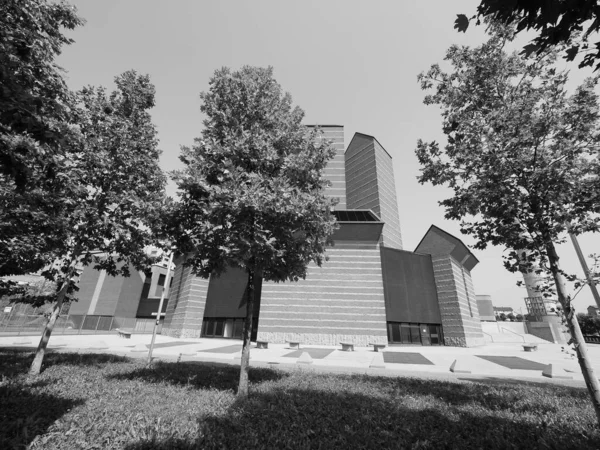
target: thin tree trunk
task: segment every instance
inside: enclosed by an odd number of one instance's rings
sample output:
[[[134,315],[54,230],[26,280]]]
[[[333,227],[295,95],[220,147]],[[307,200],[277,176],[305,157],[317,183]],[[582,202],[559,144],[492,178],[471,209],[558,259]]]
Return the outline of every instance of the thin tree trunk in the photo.
[[[53,309],[49,320],[47,323],[41,338],[28,374],[30,377],[38,375],[40,373],[46,350],[53,328],[61,310],[64,299],[67,293],[71,278],[75,271],[75,266],[79,255],[75,255],[71,262],[68,272],[57,297],[57,301]]]
[[[255,298],[257,282],[261,275],[260,271],[249,269],[248,272],[248,276],[246,312],[243,331],[243,342],[240,367],[240,375],[237,396],[239,398],[244,398],[248,397],[249,378],[248,379],[251,339],[253,315],[255,302]]]
[[[546,247],[551,270],[556,286],[558,299],[563,309],[565,318],[572,338],[582,373],[594,407],[599,425],[600,425],[600,384],[591,365],[589,356],[587,352],[587,348],[576,317],[575,312],[571,305],[571,299],[567,292],[565,282],[559,266],[559,258],[553,243],[551,241]]]

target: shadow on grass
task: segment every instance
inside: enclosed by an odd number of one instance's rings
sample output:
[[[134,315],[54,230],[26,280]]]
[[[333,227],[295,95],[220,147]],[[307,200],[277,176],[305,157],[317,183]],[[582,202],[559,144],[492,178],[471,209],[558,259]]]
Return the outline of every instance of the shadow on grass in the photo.
[[[309,448],[345,449],[364,448],[483,448],[488,449],[527,448],[600,449],[600,434],[593,429],[594,417],[587,411],[584,419],[575,417],[561,418],[559,414],[511,414],[496,411],[482,402],[453,406],[420,392],[391,398],[375,393],[325,392],[304,387],[300,389],[273,389],[253,393],[248,400],[236,401],[224,415],[199,417],[197,432],[183,437],[163,437],[130,443],[126,450],[214,448]],[[447,390],[452,390],[456,385],[445,384]]]
[[[36,436],[46,433],[49,426],[73,408],[84,403],[84,400],[62,398],[48,394],[31,392],[38,388],[42,387],[48,383],[34,383],[24,388],[11,383],[0,386],[0,449],[26,448],[33,441]]]
[[[195,362],[170,362],[160,361],[149,367],[140,367],[128,372],[108,376],[109,379],[126,380],[140,380],[151,383],[158,383],[167,382],[174,385],[183,386],[192,386],[198,389],[211,388],[221,390],[230,390],[237,391],[240,373],[239,366],[217,363]],[[259,368],[251,367],[249,373],[250,383],[260,383],[268,381],[276,381],[286,377],[286,373],[267,368]]]
[[[101,366],[109,363],[126,362],[131,360],[126,357],[111,354],[75,353],[65,353],[48,350],[45,355],[43,364],[42,371],[49,367],[59,365]],[[0,376],[13,377],[18,375],[22,375],[27,373],[34,357],[34,352],[27,352],[20,350],[8,350],[4,349],[0,351]]]

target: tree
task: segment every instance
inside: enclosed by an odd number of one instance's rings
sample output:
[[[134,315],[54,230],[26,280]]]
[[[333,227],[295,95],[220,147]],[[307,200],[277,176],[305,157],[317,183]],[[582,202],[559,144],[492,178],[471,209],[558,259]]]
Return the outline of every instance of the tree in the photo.
[[[515,24],[517,33],[526,30],[535,30],[538,34],[523,50],[524,54],[528,56],[533,52],[541,54],[550,47],[562,44],[568,44],[569,48],[565,50],[565,58],[571,62],[582,49],[586,54],[578,67],[592,66],[596,65],[597,70],[600,66],[600,41],[592,46],[588,43],[589,35],[600,31],[600,6],[596,0],[552,0],[540,2],[534,2],[527,0],[500,1],[496,0],[482,0],[477,9],[477,14],[469,18],[463,14],[458,14],[454,27],[463,32],[468,28],[470,21],[474,20],[479,25],[482,18],[509,25]]]
[[[513,322],[516,321],[516,317],[512,312],[507,315],[506,314],[506,319],[509,321]]]
[[[507,317],[505,313],[501,313],[497,316],[499,320],[500,321],[506,321],[507,319]]]
[[[53,192],[60,181],[59,174],[65,162],[70,160],[71,143],[78,138],[78,131],[74,123],[73,110],[74,96],[67,88],[55,59],[62,47],[73,42],[62,34],[62,29],[72,29],[82,24],[73,7],[61,2],[49,2],[41,0],[6,0],[0,3],[0,236],[0,277],[37,271],[52,262],[51,250],[65,238],[59,231],[60,225],[54,222],[54,211],[57,206]],[[0,280],[0,291],[16,293],[14,284]]]
[[[77,117],[83,145],[75,152],[62,180],[60,209],[56,212],[56,222],[60,221],[65,239],[61,246],[53,250],[59,261],[43,273],[47,278],[59,280],[60,289],[52,313],[43,334],[29,373],[36,376],[40,371],[46,347],[66,294],[72,289],[76,263],[94,264],[95,268],[106,270],[108,274],[128,276],[130,264],[137,269],[146,268],[152,261],[144,251],[145,246],[159,244],[154,233],[164,200],[165,177],[159,166],[159,151],[157,147],[156,131],[148,111],[154,106],[155,90],[148,77],[139,75],[132,70],[115,78],[117,89],[108,95],[104,88],[87,87],[78,93]],[[93,256],[99,252],[103,257]]]
[[[588,314],[579,313],[577,315],[577,319],[579,323],[581,330],[584,335],[596,335],[600,334],[600,316],[592,316]]]
[[[253,311],[256,288],[262,280],[281,282],[298,280],[306,276],[307,265],[312,261],[321,266],[325,256],[325,249],[336,222],[331,212],[332,202],[323,194],[328,182],[322,176],[323,169],[334,154],[333,146],[318,139],[318,132],[309,130],[301,124],[304,114],[300,108],[292,106],[291,95],[283,93],[273,76],[272,68],[245,67],[232,73],[227,67],[216,71],[210,82],[210,91],[201,94],[201,111],[207,116],[202,134],[191,148],[183,147],[180,158],[186,167],[174,175],[182,198],[174,212],[173,237],[180,254],[189,254],[186,264],[190,265],[194,273],[202,277],[217,276],[231,267],[242,268],[248,275],[242,356],[238,397],[248,396],[248,364]]]
[[[461,231],[476,238],[476,248],[484,249],[489,243],[510,249],[504,264],[511,271],[530,271],[535,260],[552,276],[560,304],[577,352],[580,365],[597,414],[600,421],[600,386],[587,357],[587,349],[573,309],[555,245],[564,241],[567,230],[575,234],[600,230],[600,143],[598,98],[594,91],[598,79],[588,79],[570,96],[565,86],[567,74],[556,70],[554,66],[559,49],[550,49],[537,57],[528,59],[504,52],[504,47],[514,36],[514,30],[492,24],[490,40],[478,48],[451,46],[445,58],[452,66],[452,72],[445,73],[438,64],[419,76],[421,88],[435,91],[425,97],[425,104],[441,105],[444,131],[448,143],[442,150],[438,143],[419,140],[416,152],[422,167],[419,182],[450,186],[455,195],[439,203],[445,208],[447,218],[461,220]]]
[[[524,320],[524,316],[521,314],[517,314],[516,317],[516,321],[521,322],[525,321]]]

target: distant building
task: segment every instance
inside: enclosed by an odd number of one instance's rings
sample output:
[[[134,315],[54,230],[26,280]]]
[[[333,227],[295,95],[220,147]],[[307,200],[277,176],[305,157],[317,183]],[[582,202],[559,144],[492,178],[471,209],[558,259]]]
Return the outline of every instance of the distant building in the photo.
[[[261,303],[254,312],[253,338],[279,344],[292,339],[307,344],[332,345],[347,341],[364,347],[372,343],[393,343],[427,345],[475,346],[484,344],[478,307],[470,272],[479,262],[461,240],[432,225],[413,253],[403,248],[393,169],[391,156],[375,137],[357,132],[344,152],[344,127],[336,125],[321,126],[323,138],[331,140],[337,152],[324,171],[324,176],[332,182],[325,195],[339,199],[334,214],[340,227],[332,237],[335,245],[326,251],[330,259],[320,267],[310,264],[305,281],[279,283],[263,282],[261,288]],[[232,268],[220,276],[203,279],[194,275],[181,259],[177,264],[162,334],[177,337],[240,337],[245,310],[243,300],[247,277],[242,270]]]
[[[103,270],[95,270],[92,265],[86,266],[80,276],[78,285],[79,289],[74,296],[79,300],[72,303],[69,314],[74,315],[114,317],[130,319],[141,318],[155,318],[160,298],[164,288],[166,276],[168,259],[164,259],[153,266],[147,275],[130,267],[130,277],[118,276],[114,277],[109,275]],[[163,307],[163,317],[168,301],[166,297]]]
[[[588,306],[587,310],[589,315],[594,316],[596,316],[600,315],[600,308],[599,308],[596,306]]]
[[[479,311],[479,316],[481,321],[496,321],[494,309],[491,296],[489,295],[481,295],[477,294],[476,297],[477,306]]]
[[[512,307],[494,307],[496,306],[493,307],[494,315],[497,316],[503,313],[507,315],[511,313],[515,314],[514,313],[514,311]]]

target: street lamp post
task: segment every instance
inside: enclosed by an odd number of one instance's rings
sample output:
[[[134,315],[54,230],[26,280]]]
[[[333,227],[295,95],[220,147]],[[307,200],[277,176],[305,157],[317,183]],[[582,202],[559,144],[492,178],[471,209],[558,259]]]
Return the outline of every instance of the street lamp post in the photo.
[[[161,296],[157,313],[156,321],[154,325],[151,343],[148,354],[148,358],[147,363],[150,364],[152,360],[152,355],[158,327],[160,324],[160,320],[162,312],[163,305],[166,294],[169,290],[170,282],[171,267],[173,259],[173,252],[171,252],[169,259],[165,280],[165,284]]]
[[[573,233],[569,232],[569,234],[583,270],[591,290],[597,306],[600,308],[600,296],[593,280],[585,259],[576,237]]]

